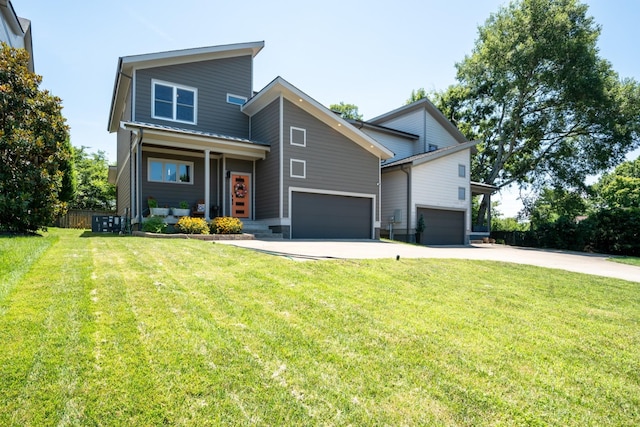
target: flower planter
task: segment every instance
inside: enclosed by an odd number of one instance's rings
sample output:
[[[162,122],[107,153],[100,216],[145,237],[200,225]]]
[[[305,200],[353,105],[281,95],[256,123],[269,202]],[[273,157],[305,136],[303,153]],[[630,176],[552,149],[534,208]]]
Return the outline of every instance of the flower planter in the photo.
[[[169,214],[170,209],[168,208],[150,208],[150,214],[154,216],[168,216]]]
[[[172,208],[172,214],[177,217],[188,216],[190,215],[190,209],[174,208]]]

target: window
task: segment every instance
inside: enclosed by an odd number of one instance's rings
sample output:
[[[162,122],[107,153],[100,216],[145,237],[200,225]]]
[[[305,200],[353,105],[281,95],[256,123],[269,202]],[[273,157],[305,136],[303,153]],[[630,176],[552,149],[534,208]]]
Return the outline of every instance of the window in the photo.
[[[430,152],[438,150],[438,146],[434,144],[428,144],[428,152]]]
[[[458,176],[463,178],[466,177],[466,165],[462,164],[459,164],[458,167]]]
[[[197,113],[197,89],[154,80],[153,80],[152,85],[153,108],[152,117],[160,119],[195,124]]]
[[[169,183],[186,184],[193,184],[193,162],[187,162],[149,158],[148,161],[148,181]]]
[[[461,200],[466,200],[466,191],[465,187],[458,187],[458,199]]]
[[[302,160],[290,159],[290,177],[295,178],[306,178],[306,161]]]
[[[291,126],[290,129],[290,144],[293,145],[299,146],[306,147],[306,130],[304,129]]]
[[[233,104],[241,106],[247,101],[247,98],[245,97],[240,96],[227,93],[227,103]]]

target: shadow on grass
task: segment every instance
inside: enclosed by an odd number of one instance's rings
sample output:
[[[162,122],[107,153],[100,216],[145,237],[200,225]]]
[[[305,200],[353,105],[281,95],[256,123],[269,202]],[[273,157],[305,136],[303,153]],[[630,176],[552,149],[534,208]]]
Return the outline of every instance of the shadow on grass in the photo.
[[[85,230],[80,236],[82,238],[106,238],[123,237],[127,236],[126,234],[122,234],[110,232],[93,232],[89,230]]]

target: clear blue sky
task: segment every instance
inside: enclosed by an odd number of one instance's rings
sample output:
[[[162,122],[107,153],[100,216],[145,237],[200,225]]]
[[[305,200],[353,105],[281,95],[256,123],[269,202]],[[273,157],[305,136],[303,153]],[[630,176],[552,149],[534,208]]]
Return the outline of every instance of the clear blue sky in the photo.
[[[116,137],[106,131],[118,57],[123,56],[222,44],[264,40],[265,47],[255,59],[254,89],[259,90],[279,75],[324,105],[342,101],[356,104],[366,120],[402,105],[413,89],[441,90],[455,82],[455,64],[471,52],[479,26],[506,1],[500,0],[398,0],[394,1],[326,0],[319,2],[294,1],[154,0],[81,1],[77,0],[12,0],[16,13],[32,21],[35,69],[44,79],[41,87],[62,98],[73,146],[88,146],[90,151],[104,150],[111,161],[115,161]],[[609,60],[621,77],[632,77],[640,81],[640,58],[638,46],[640,39],[640,0],[586,0],[590,13],[603,28],[599,43],[601,56]],[[513,214],[505,199],[504,213]]]

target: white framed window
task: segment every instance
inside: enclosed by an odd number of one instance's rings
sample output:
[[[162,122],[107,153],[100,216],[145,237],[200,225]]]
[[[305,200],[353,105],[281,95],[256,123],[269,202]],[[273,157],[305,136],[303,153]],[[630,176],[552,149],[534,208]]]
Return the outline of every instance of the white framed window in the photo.
[[[466,200],[466,191],[465,187],[458,187],[458,200]]]
[[[245,102],[246,104],[247,98],[245,97],[236,95],[228,93],[227,92],[226,98],[226,102],[232,104],[242,106]]]
[[[290,144],[298,146],[306,147],[306,129],[290,126]]]
[[[152,158],[148,158],[148,181],[153,182],[157,182],[177,184],[193,184],[193,175],[194,167],[193,162],[189,162],[174,160]]]
[[[304,160],[290,159],[290,177],[295,178],[301,178],[306,179],[306,161]]]
[[[152,118],[179,122],[183,123],[196,124],[197,112],[197,89],[192,87],[184,86],[153,79],[152,82]]]
[[[466,177],[466,165],[462,164],[459,164],[458,167],[458,176],[464,178]]]

